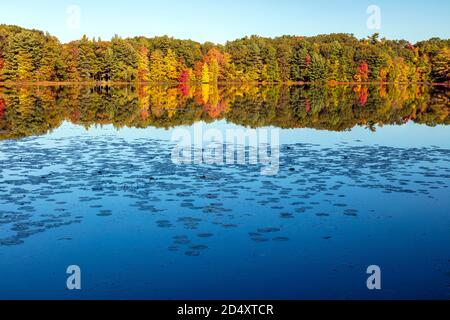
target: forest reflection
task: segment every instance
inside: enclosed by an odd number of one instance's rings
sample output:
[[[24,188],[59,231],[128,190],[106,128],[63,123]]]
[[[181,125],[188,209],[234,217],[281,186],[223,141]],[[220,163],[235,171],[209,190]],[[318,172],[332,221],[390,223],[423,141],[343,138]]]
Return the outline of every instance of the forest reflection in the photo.
[[[93,126],[111,124],[118,128],[128,127],[145,128],[150,126],[167,129],[183,125],[191,125],[200,121],[209,123],[219,120],[225,120],[235,124],[253,128],[271,126],[282,128],[313,128],[321,130],[344,131],[359,125],[373,130],[382,125],[401,125],[410,121],[431,126],[450,124],[450,108],[449,104],[450,90],[444,87],[414,86],[350,86],[322,87],[267,85],[256,86],[252,85],[221,86],[207,85],[191,87],[185,85],[176,87],[124,85],[111,87],[64,86],[38,86],[0,87],[0,140],[33,136],[45,134],[58,127],[65,121],[88,128]]]

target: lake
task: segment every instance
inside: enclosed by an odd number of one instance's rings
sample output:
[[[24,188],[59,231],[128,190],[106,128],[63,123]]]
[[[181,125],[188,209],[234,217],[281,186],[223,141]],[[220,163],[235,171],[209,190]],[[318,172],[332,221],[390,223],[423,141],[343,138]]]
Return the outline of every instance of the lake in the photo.
[[[57,87],[29,86],[0,87],[0,298],[114,299],[450,299],[450,90],[441,87],[409,86],[350,86],[324,87],[252,85],[180,87],[118,85],[110,87],[64,86]],[[68,290],[66,269],[73,265],[80,267],[82,290]],[[374,265],[381,269],[382,290],[369,290],[367,268]]]

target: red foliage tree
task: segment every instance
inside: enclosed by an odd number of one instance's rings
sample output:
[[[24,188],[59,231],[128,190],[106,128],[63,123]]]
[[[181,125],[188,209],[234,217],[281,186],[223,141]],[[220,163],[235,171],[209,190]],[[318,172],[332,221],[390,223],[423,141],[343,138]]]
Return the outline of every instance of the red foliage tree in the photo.
[[[368,88],[363,88],[359,91],[358,100],[358,104],[363,107],[366,105],[369,97],[369,93]]]
[[[182,70],[178,78],[178,82],[181,83],[185,83],[189,82],[190,78],[189,73],[187,70]]]
[[[307,66],[309,66],[311,63],[311,56],[308,54],[307,53],[305,61]]]
[[[305,109],[306,113],[310,113],[311,111],[311,107],[310,103],[309,98],[306,98],[305,105]]]
[[[410,42],[408,42],[408,45],[407,43],[406,48],[412,51],[416,50],[415,49],[414,45]]]
[[[0,118],[4,118],[3,117],[5,113],[6,103],[4,99],[0,98]]]
[[[181,83],[178,85],[178,89],[180,92],[184,97],[188,97],[189,95],[190,88],[188,84],[189,83]]]
[[[178,79],[179,84],[178,88],[182,95],[185,97],[189,96],[189,89],[190,75],[188,71],[189,70],[182,70]]]
[[[359,65],[354,79],[360,82],[368,81],[369,77],[369,66],[367,62],[366,61],[362,61]]]

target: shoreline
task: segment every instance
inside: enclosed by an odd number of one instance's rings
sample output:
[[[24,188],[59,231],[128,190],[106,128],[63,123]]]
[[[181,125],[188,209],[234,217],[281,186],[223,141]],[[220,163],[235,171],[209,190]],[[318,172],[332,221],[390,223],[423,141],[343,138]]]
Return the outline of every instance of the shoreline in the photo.
[[[450,88],[450,83],[411,82],[380,82],[374,81],[370,82],[229,82],[207,83],[193,83],[171,82],[158,83],[152,82],[147,82],[131,81],[127,82],[121,81],[110,81],[106,82],[102,81],[81,81],[77,82],[69,81],[22,81],[18,82],[14,81],[8,81],[4,82],[0,81],[0,87],[6,87],[10,86],[19,87],[42,86],[42,87],[61,86],[92,86],[96,87],[103,86],[139,85],[150,86],[172,86],[187,85],[195,87],[195,86],[210,85],[224,86],[229,85],[250,85],[257,86],[270,85],[293,86],[309,86],[313,85],[318,86],[327,86],[331,87],[340,86],[367,86],[382,85],[386,86],[395,85],[414,85],[436,87],[446,87]]]

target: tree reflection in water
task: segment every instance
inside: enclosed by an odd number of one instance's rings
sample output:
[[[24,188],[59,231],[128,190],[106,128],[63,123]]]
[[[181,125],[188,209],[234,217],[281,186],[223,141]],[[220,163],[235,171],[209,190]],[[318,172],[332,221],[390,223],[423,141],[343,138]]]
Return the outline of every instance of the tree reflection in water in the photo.
[[[29,86],[0,88],[0,140],[46,134],[53,129],[57,128],[65,121],[86,127],[110,124],[117,128],[128,127],[145,128],[151,126],[161,128],[171,128],[183,125],[191,125],[199,121],[210,123],[219,120],[225,120],[240,125],[254,128],[268,126],[283,128],[313,128],[321,130],[342,131],[349,130],[356,126],[363,126],[375,131],[376,126],[389,125],[401,125],[410,121],[431,126],[449,124],[450,108],[449,104],[450,90],[444,87],[414,86],[342,86],[332,87],[228,85],[224,86],[203,85],[198,87],[183,85],[176,87],[123,85],[111,87],[57,86],[59,87]]]

